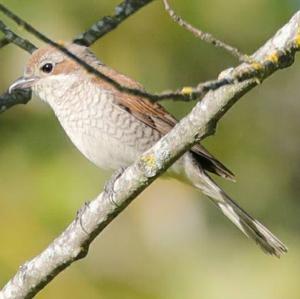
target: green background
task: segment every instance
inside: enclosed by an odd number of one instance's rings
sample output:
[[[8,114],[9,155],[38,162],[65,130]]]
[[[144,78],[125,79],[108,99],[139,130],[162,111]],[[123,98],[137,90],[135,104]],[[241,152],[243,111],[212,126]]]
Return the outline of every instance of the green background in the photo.
[[[87,257],[73,265],[61,274],[36,297],[41,298],[97,298],[194,299],[198,298],[221,299],[266,299],[299,298],[300,254],[300,171],[300,146],[299,61],[290,68],[277,73],[247,95],[227,113],[220,123],[216,134],[204,142],[210,150],[237,174],[237,184],[217,180],[241,205],[264,223],[288,245],[289,253],[280,260],[263,254],[252,242],[248,240],[199,193],[177,181],[160,179],[151,186],[94,241]],[[62,231],[73,218],[83,202],[92,199],[101,191],[108,176],[82,157],[67,138],[47,105],[35,98],[28,105],[15,107],[0,116],[0,285],[4,284],[24,262],[37,254]],[[201,42],[172,22],[164,10],[161,1],[154,1],[95,44],[93,49],[104,62],[143,83],[150,92],[192,85],[217,77],[219,72],[239,62],[223,51]],[[284,24],[299,7],[299,0],[199,0],[183,1],[175,0],[171,3],[177,11],[193,24],[250,54],[258,48]],[[27,0],[4,0],[5,4],[41,31],[55,40],[70,40],[102,16],[111,14],[119,1],[103,0],[53,0],[49,1]],[[20,75],[29,54],[14,46],[10,45],[0,50],[0,88],[2,92]],[[164,103],[176,116],[181,117],[188,113],[195,103],[176,103],[169,101]],[[18,29],[2,15],[5,22],[37,45],[42,44],[27,33]]]

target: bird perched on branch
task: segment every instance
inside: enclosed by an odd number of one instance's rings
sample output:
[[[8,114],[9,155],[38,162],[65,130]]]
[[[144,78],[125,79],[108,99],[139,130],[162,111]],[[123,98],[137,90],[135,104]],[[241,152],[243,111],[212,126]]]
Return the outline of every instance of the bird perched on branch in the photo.
[[[110,83],[89,73],[80,65],[57,49],[51,46],[45,46],[35,51],[31,56],[25,68],[24,76],[13,83],[8,90],[31,88],[35,94],[50,105],[68,136],[75,145],[88,159],[101,168],[116,169],[130,165],[141,154],[148,149],[175,126],[178,121],[160,105],[152,102],[145,98],[125,93],[120,91]],[[208,174],[210,172],[231,180],[235,179],[233,173],[213,156],[200,144],[196,144],[177,161],[167,172],[170,176],[180,174],[192,185],[206,194],[227,217],[248,237],[253,239],[265,252],[278,256],[287,251],[285,245],[260,223],[249,215],[216,184]],[[119,73],[100,62],[88,48],[74,44],[70,44],[65,47],[80,59],[123,86],[140,89],[144,88],[135,81]]]

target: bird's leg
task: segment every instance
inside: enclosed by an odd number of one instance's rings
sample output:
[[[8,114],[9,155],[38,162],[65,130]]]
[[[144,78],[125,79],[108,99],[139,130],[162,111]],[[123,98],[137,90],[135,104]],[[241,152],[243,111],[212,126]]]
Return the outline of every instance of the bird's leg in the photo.
[[[126,168],[127,167],[120,167],[115,171],[109,181],[106,182],[104,187],[104,191],[108,197],[109,200],[118,208],[119,208],[119,206],[114,200],[114,196],[115,192],[114,187],[116,181],[124,172]]]
[[[120,168],[114,172],[110,180],[105,184],[104,188],[104,192],[112,204],[118,208],[119,208],[119,205],[115,202],[113,198],[115,193],[114,186],[116,180],[122,175],[126,168],[122,167]],[[90,202],[88,201],[84,203],[84,204],[77,212],[76,216],[76,220],[80,225],[81,229],[87,234],[89,234],[89,233],[85,228],[83,224],[83,216],[85,212],[89,207]]]

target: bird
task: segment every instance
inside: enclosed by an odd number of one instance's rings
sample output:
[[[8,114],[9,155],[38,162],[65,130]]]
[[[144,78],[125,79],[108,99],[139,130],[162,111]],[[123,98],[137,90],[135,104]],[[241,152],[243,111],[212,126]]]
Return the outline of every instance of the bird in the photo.
[[[49,104],[64,130],[72,142],[84,156],[101,169],[115,170],[129,166],[140,155],[156,143],[160,138],[166,134],[177,124],[177,120],[161,105],[146,98],[121,91],[112,84],[86,71],[84,67],[57,48],[50,45],[45,45],[33,52],[26,64],[23,76],[10,85],[8,92],[10,93],[17,89],[31,89],[39,98]],[[249,238],[253,239],[264,252],[279,257],[287,251],[287,247],[262,224],[251,216],[234,201],[212,178],[211,173],[230,180],[234,180],[234,174],[211,154],[198,142],[167,170],[167,175],[178,178],[180,176],[186,181],[207,196],[223,213],[230,220]],[[126,87],[144,90],[143,86],[136,81],[104,64],[96,56],[88,47],[72,43],[66,43],[65,48],[84,62],[121,85]]]

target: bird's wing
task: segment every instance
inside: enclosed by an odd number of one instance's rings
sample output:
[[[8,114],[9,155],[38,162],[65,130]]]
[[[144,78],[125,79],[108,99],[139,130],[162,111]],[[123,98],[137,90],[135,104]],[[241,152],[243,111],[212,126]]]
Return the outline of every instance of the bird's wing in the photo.
[[[94,78],[102,88],[110,90],[114,93],[114,98],[117,105],[131,114],[140,121],[156,130],[163,135],[167,134],[176,124],[177,120],[159,104],[142,97],[128,94],[125,95],[108,83],[98,79],[99,78]],[[191,150],[197,160],[205,170],[216,174],[227,179],[234,180],[234,174],[226,167],[206,150],[201,144],[196,144]],[[143,89],[143,88],[139,83],[116,71],[103,65],[98,65],[97,68],[103,73],[114,79],[116,81],[124,86],[132,88]]]

